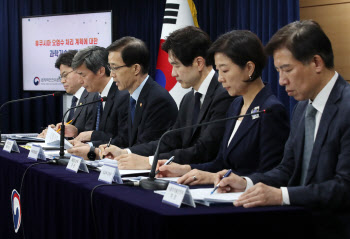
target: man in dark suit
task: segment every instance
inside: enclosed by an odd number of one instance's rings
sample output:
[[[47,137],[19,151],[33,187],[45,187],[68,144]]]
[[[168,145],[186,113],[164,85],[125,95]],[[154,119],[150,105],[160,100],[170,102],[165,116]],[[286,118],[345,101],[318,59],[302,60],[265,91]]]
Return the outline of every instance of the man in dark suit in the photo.
[[[148,75],[149,63],[149,52],[144,42],[133,37],[123,37],[110,45],[107,49],[109,53],[108,59],[109,63],[108,67],[119,91],[127,90],[130,95],[128,103],[128,119],[124,123],[128,128],[128,142],[126,146],[118,133],[111,141],[111,144],[117,145],[123,147],[147,142],[157,139],[170,127],[174,124],[177,116],[177,107],[175,102],[168,92],[158,84]],[[95,137],[101,139],[94,142],[94,147],[102,143],[106,143],[110,140],[102,136],[96,137],[99,132],[96,132]],[[76,150],[75,154],[81,155],[81,153],[87,151],[86,145]],[[101,122],[107,122],[113,120],[104,115]],[[95,154],[98,154],[98,149],[95,149]]]
[[[350,181],[350,128],[349,120],[350,114],[350,86],[334,69],[332,46],[327,36],[316,22],[308,20],[309,21],[294,22],[280,29],[271,39],[266,47],[266,51],[273,55],[275,67],[280,74],[280,84],[286,87],[289,96],[293,96],[299,102],[294,109],[290,135],[286,144],[283,160],[277,167],[265,173],[255,173],[244,179],[234,174],[221,180],[219,191],[224,192],[247,190],[235,203],[236,206],[251,207],[269,205],[299,205],[315,209],[313,222],[315,227],[316,238],[324,237],[329,238],[349,238],[349,231]],[[225,172],[222,171],[217,177],[216,184]]]
[[[88,92],[98,92],[100,97],[107,97],[107,102],[99,103],[94,104],[96,108],[95,125],[95,130],[87,131],[81,133],[77,136],[77,130],[69,125],[66,129],[66,136],[71,137],[76,137],[74,143],[76,146],[69,150],[69,152],[77,155],[86,157],[89,150],[94,151],[94,145],[98,146],[100,142],[104,142],[110,139],[118,136],[119,145],[127,145],[127,126],[125,125],[128,115],[128,103],[127,105],[129,95],[127,91],[119,91],[113,80],[110,76],[110,72],[108,66],[108,51],[104,48],[96,46],[92,46],[81,50],[74,57],[72,64],[73,69],[83,78],[83,85]],[[91,141],[90,147],[83,144],[78,144],[78,142],[84,142]]]
[[[176,119],[178,111],[176,103],[167,90],[162,87],[157,83],[148,75],[150,55],[147,47],[144,42],[133,37],[123,37],[110,45],[107,49],[109,52],[108,60],[111,74],[119,90],[126,90],[130,93],[128,116],[128,147],[158,139],[163,133],[173,125]],[[111,144],[123,147],[115,137],[111,140]]]
[[[206,53],[211,44],[209,36],[199,28],[193,27],[186,27],[170,34],[166,41],[162,46],[162,49],[169,53],[169,62],[173,67],[172,76],[176,78],[183,88],[193,88],[191,92],[187,93],[183,98],[180,105],[179,113],[173,128],[174,129],[194,124],[206,122],[218,119],[225,117],[226,111],[233,99],[221,85],[218,81],[218,77],[211,65],[206,59]],[[206,162],[214,159],[218,151],[224,130],[224,124],[215,124],[207,126],[194,128],[171,134],[162,141],[160,151],[160,159],[166,159],[175,155],[175,162],[182,163],[195,163]],[[105,146],[100,146],[101,152],[109,157],[114,157],[118,156],[119,167],[126,169],[140,169],[149,168],[158,142],[158,140],[149,143],[136,145],[127,149],[122,149],[114,147],[105,148]]]
[[[60,80],[63,85],[66,92],[67,93],[72,95],[71,105],[70,107],[76,106],[87,103],[92,101],[96,95],[95,93],[88,93],[82,86],[82,80],[80,76],[74,72],[71,66],[73,58],[77,52],[76,50],[71,50],[64,53],[60,54],[55,63],[55,67],[60,70]],[[75,126],[79,133],[85,131],[92,130],[94,126],[93,120],[95,117],[95,107],[87,106],[85,107],[80,107],[72,110],[67,114],[66,122],[70,122],[70,124]],[[47,130],[46,128],[38,137],[42,137],[45,138]],[[56,128],[60,127],[60,123],[56,125],[51,125],[48,127],[52,127]]]

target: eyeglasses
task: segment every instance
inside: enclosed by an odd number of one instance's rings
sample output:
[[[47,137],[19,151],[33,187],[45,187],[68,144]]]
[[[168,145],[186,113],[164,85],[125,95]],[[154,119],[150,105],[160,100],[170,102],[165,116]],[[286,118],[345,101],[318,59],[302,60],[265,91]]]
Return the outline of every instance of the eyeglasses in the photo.
[[[73,72],[73,70],[69,72],[61,75],[57,78],[60,80],[61,80],[65,78],[67,78],[68,75],[72,72]]]
[[[128,65],[117,66],[119,67],[113,67],[109,65],[107,65],[107,67],[111,72],[114,71],[114,72],[123,67],[126,67]]]

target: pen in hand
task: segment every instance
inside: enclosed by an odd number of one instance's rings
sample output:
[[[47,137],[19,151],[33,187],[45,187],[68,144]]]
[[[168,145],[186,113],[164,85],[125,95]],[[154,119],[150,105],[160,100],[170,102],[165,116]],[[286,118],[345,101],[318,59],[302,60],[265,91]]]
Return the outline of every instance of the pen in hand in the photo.
[[[171,164],[175,157],[173,155],[172,157],[168,159],[164,165],[168,165]],[[155,173],[156,176],[159,172],[159,171],[158,169]]]
[[[110,139],[106,147],[106,148],[110,147],[111,142],[112,138],[110,138]],[[103,155],[99,157],[102,157],[103,160],[106,156],[107,155]],[[101,151],[101,150],[100,149],[100,151]]]
[[[70,121],[66,123],[66,125],[70,124],[73,120],[74,119],[70,120]],[[57,131],[56,129],[56,132],[60,132],[61,128],[60,127]]]
[[[228,177],[231,173],[232,171],[232,169],[231,169],[227,171],[225,175],[224,175],[220,181],[224,178]],[[219,182],[210,194],[211,195],[217,190],[220,184],[220,182]]]
[[[112,138],[110,138],[109,143],[108,141],[107,147],[110,147],[111,142]]]

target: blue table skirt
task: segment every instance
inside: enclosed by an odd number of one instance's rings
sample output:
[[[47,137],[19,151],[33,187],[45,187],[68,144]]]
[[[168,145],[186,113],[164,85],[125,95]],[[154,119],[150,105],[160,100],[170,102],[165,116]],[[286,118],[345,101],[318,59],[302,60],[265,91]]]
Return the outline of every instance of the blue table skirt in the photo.
[[[140,188],[117,185],[99,187],[94,191],[93,200],[93,206],[96,222],[96,228],[93,219],[91,207],[91,192],[94,187],[102,183],[97,180],[99,173],[92,171],[88,174],[83,172],[73,173],[66,170],[64,166],[42,164],[36,165],[29,169],[25,177],[21,195],[22,223],[18,233],[14,232],[11,207],[11,193],[14,188],[19,192],[23,173],[34,161],[27,159],[28,151],[21,148],[21,153],[8,153],[0,150],[1,165],[0,170],[0,238],[23,238],[23,233],[26,239],[91,238],[123,238],[127,239],[138,238],[203,238],[223,236],[230,237],[245,235],[274,238],[291,238],[295,236],[299,238],[305,238],[312,233],[309,229],[311,227],[310,212],[301,207],[283,206],[246,209],[229,205],[207,207],[198,204],[195,209],[184,205],[180,209],[161,203],[162,196]]]

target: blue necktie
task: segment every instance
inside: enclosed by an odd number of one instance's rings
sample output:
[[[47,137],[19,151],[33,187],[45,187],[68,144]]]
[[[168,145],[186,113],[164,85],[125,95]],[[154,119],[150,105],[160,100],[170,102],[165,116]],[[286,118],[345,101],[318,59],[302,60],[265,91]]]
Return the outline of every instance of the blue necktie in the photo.
[[[68,122],[72,120],[73,118],[75,109],[71,109],[68,116],[67,121]],[[75,107],[78,99],[78,98],[74,96],[73,95],[71,104],[70,108]]]
[[[130,97],[130,109],[132,124],[134,120],[135,108],[136,104],[136,100],[132,97]]]
[[[103,106],[101,101],[97,103],[97,114],[96,127],[96,131],[100,130],[99,129],[100,119],[102,116],[103,110]],[[100,94],[98,99],[102,100],[101,99],[101,96]]]
[[[304,146],[303,159],[302,166],[301,179],[300,184],[305,186],[305,182],[310,161],[314,143],[315,123],[315,116],[317,112],[317,110],[311,105],[313,104],[308,104],[306,111],[305,118],[305,133]]]

